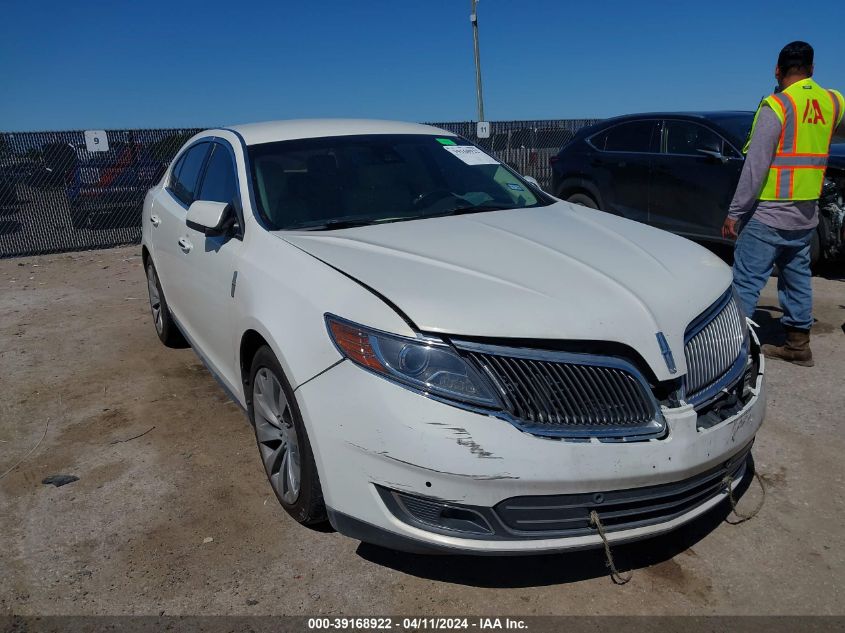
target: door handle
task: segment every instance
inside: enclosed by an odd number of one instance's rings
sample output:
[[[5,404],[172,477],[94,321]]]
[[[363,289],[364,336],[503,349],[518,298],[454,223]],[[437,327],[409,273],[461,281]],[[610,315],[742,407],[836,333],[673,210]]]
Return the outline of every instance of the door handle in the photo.
[[[192,243],[185,237],[181,237],[177,242],[182,251],[186,253],[190,252],[193,247]]]
[[[156,215],[151,215],[149,219],[151,223],[154,227],[158,227],[160,225],[161,221],[160,217]]]

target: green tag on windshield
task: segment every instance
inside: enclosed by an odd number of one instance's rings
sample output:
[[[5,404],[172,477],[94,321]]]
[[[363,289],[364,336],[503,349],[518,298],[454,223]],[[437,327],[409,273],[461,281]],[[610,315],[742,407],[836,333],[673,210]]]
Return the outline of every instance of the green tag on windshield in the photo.
[[[456,145],[456,144],[452,139],[446,138],[439,138],[439,137],[435,139],[441,144],[444,145]]]

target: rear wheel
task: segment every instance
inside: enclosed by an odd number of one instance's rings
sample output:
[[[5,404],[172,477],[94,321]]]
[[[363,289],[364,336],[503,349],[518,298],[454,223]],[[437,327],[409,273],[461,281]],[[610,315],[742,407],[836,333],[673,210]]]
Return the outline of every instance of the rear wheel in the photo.
[[[258,350],[253,360],[250,372],[248,414],[254,428],[258,446],[267,477],[282,507],[299,523],[310,525],[326,521],[326,512],[317,469],[307,434],[292,391],[274,354],[267,345]]]
[[[181,348],[189,346],[171,315],[154,266],[152,261],[147,261],[146,273],[150,306],[157,335],[165,346],[173,348]]]
[[[593,198],[586,194],[582,193],[576,193],[567,197],[567,201],[571,203],[576,204],[590,208],[598,210],[599,208],[598,204]]]
[[[812,237],[810,252],[811,267],[816,271],[821,270],[824,266],[830,262],[831,252],[831,246],[838,241],[830,219],[825,213],[820,211],[818,220],[818,226]]]

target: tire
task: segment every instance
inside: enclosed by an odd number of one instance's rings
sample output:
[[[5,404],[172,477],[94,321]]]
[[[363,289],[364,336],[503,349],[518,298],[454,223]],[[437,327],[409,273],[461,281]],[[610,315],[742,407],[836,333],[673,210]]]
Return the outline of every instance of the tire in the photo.
[[[168,305],[161,287],[157,273],[152,261],[147,261],[146,272],[150,306],[156,332],[161,342],[166,346],[172,348],[181,348],[188,347],[188,343],[170,313]]]
[[[575,193],[567,197],[567,201],[571,203],[580,205],[589,208],[598,210],[599,208],[598,204],[593,198],[586,194],[582,193]]]
[[[819,216],[819,222],[817,228],[812,237],[810,252],[810,264],[814,272],[821,272],[825,267],[831,263],[831,245],[837,242],[837,240],[829,218],[824,213],[820,211]]]
[[[287,513],[298,522],[305,525],[323,524],[327,518],[318,472],[306,430],[292,390],[277,359],[270,348],[265,345],[258,350],[253,359],[246,391],[248,395],[247,412],[256,435],[256,440],[267,477],[279,502]]]

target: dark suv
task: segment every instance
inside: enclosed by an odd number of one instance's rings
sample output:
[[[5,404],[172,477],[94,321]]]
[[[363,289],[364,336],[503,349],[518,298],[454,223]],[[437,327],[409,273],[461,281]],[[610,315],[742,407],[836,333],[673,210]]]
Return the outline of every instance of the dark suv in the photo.
[[[720,231],[745,160],[741,152],[753,120],[753,112],[723,111],[700,113],[661,113],[630,115],[606,120],[580,130],[569,144],[550,160],[552,167],[552,193],[562,199],[630,218],[699,241],[726,245]],[[820,205],[820,225],[813,249],[813,259],[831,259],[842,255],[843,247],[841,197],[837,205],[826,198],[839,196],[836,185],[842,186],[844,171],[840,174],[832,158],[827,175],[837,181],[833,187],[827,187]]]

